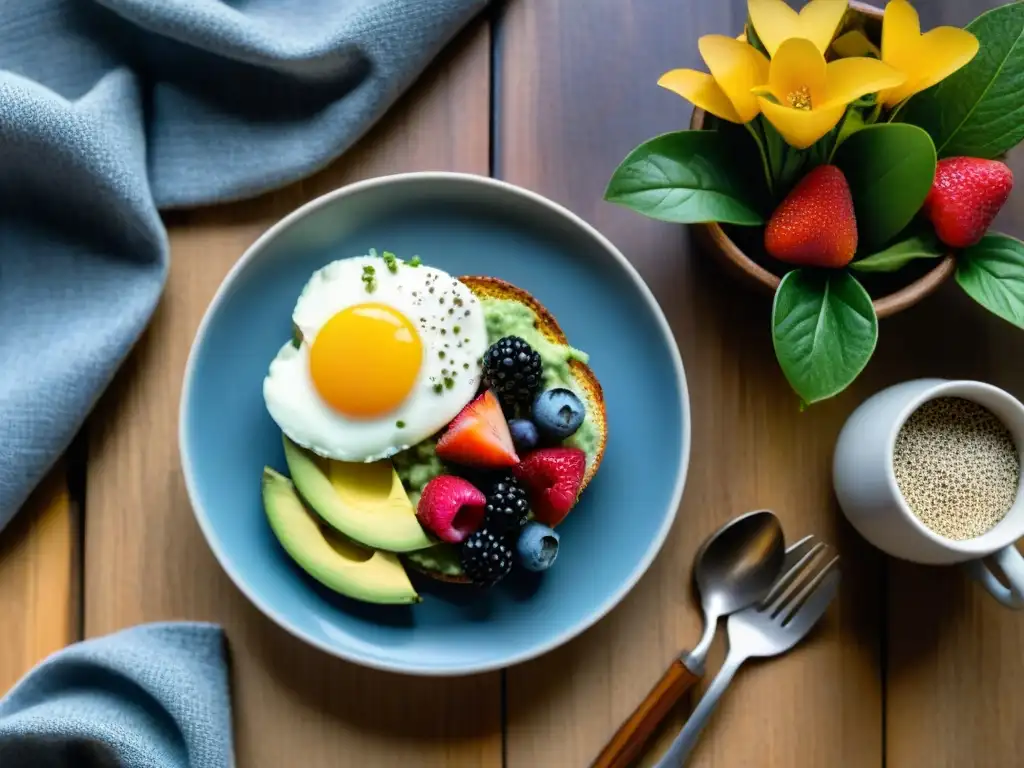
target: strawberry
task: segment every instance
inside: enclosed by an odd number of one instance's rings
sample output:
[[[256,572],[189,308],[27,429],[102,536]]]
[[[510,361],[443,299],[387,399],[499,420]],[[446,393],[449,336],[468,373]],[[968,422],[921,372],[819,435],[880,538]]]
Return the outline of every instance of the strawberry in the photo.
[[[857,249],[858,237],[853,201],[848,184],[841,170],[831,165],[823,165],[815,168],[804,176],[773,213],[765,230],[765,248],[769,254],[780,261],[803,266],[841,268],[851,261]]]
[[[956,248],[964,248],[979,242],[994,218],[1008,198],[1013,186],[1013,173],[1003,162],[966,157],[953,157],[939,161],[932,186],[922,208],[922,212],[932,223],[940,240],[947,245]]]
[[[519,462],[505,417],[497,399],[491,391],[487,390],[464,408],[449,425],[447,430],[438,442],[436,452],[442,460],[467,466],[492,469],[512,467]]]
[[[423,526],[443,541],[450,543],[460,543],[481,526],[485,515],[486,496],[465,479],[448,475],[442,475],[431,479],[424,489],[417,506],[417,517]]]
[[[530,497],[532,509],[537,520],[552,527],[561,522],[577,502],[586,470],[586,458],[582,449],[567,447],[550,447],[536,450],[527,455],[514,470],[515,475],[526,488]]]

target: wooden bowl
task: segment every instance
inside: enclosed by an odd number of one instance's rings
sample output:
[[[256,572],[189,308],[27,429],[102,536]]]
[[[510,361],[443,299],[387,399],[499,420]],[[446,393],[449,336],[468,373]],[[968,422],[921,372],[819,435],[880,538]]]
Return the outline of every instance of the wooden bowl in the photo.
[[[768,293],[774,294],[780,282],[780,278],[749,257],[730,238],[718,223],[693,224],[700,239],[727,268],[746,282]],[[947,254],[932,269],[904,287],[874,300],[873,304],[878,319],[893,315],[914,305],[933,292],[954,273],[955,261],[953,254]],[[881,19],[882,10],[856,2],[850,6],[866,15]],[[695,108],[690,124],[691,129],[702,129],[705,111]]]

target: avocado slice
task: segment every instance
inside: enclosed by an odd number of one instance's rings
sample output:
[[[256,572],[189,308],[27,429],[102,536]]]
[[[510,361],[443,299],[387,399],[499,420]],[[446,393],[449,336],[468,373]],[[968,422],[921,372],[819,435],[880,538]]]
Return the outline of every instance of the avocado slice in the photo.
[[[409,552],[433,546],[433,542],[418,522],[414,509],[390,460],[367,463],[343,462],[323,459],[297,445],[286,436],[283,438],[286,461],[295,487],[309,505],[326,523],[352,540],[367,547],[395,552]]]
[[[388,552],[366,550],[327,532],[315,516],[307,510],[290,480],[268,467],[264,467],[262,493],[265,511],[272,530],[284,549],[304,571],[331,590],[364,602],[388,604],[415,603],[421,601],[397,556]]]

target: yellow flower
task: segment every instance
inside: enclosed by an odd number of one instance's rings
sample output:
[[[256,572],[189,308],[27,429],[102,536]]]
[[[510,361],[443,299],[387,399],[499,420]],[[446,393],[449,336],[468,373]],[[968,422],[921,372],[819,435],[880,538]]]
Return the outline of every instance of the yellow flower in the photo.
[[[947,26],[935,28],[922,35],[918,14],[907,0],[892,0],[885,8],[882,32],[882,60],[905,75],[905,80],[901,85],[881,92],[879,98],[886,106],[893,107],[909,97],[936,84],[969,62],[976,54],[979,48],[978,40],[967,30]]]
[[[677,69],[664,74],[657,84],[684,97],[697,106],[723,119],[736,123],[747,123],[759,114],[758,100],[751,89],[766,83],[768,74],[768,59],[748,43],[722,35],[705,35],[698,40],[698,47],[711,74],[689,69]]]
[[[825,53],[847,9],[847,0],[812,0],[798,13],[792,9],[782,0],[748,0],[748,14],[755,31],[771,57],[775,57],[777,51],[785,41],[791,38],[801,38],[811,41],[820,53]]]
[[[800,149],[808,147],[829,132],[842,117],[848,104],[866,94],[901,85],[904,79],[903,75],[881,61],[869,58],[844,58],[827,63],[815,43],[803,38],[793,38],[782,42],[771,61],[767,85],[755,89],[762,112],[790,145]]]
[[[851,57],[872,55],[876,58],[881,58],[881,50],[867,38],[865,34],[859,30],[852,30],[838,37],[832,44],[832,49],[838,57]]]

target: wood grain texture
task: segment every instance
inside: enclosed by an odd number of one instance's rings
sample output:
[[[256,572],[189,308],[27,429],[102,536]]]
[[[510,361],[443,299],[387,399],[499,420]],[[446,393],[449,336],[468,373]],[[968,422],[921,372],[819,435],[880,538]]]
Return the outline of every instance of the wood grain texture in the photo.
[[[51,471],[0,537],[0,687],[0,697],[36,663],[78,638],[78,598],[77,525],[76,512],[68,493],[64,466],[61,462]]]
[[[855,535],[836,510],[831,491],[829,460],[838,430],[853,407],[880,383],[868,377],[846,396],[803,413],[775,363],[769,331],[770,300],[742,287],[693,245],[684,227],[655,222],[603,202],[602,194],[615,165],[643,139],[688,125],[690,105],[655,84],[661,73],[676,67],[701,67],[695,42],[700,34],[738,31],[745,14],[744,1],[628,2],[621,0],[512,0],[500,23],[497,66],[500,99],[497,157],[501,177],[552,197],[592,222],[618,246],[651,286],[667,315],[682,350],[691,395],[693,447],[686,491],[677,521],[660,557],[628,598],[611,615],[566,648],[508,672],[508,766],[583,766],[590,762],[682,648],[690,646],[700,637],[700,615],[689,587],[690,564],[700,541],[733,515],[765,506],[779,513],[790,541],[812,532],[840,548],[844,577],[840,596],[815,634],[788,656],[742,670],[705,733],[691,763],[696,766],[879,766],[882,752],[879,555]]]
[[[636,709],[618,730],[594,762],[592,768],[627,768],[643,753],[648,742],[668,715],[684,696],[700,679],[684,665],[681,659],[675,659]]]
[[[193,518],[181,475],[177,441],[177,410],[184,365],[195,330],[219,282],[236,259],[269,225],[311,198],[356,179],[401,171],[440,169],[488,173],[489,116],[489,25],[482,19],[471,25],[379,126],[342,160],[310,179],[254,201],[169,216],[172,262],[166,294],[146,335],[92,419],[87,499],[85,627],[90,636],[140,622],[168,619],[210,619],[226,626],[232,656],[235,729],[239,765],[248,768],[367,766],[497,766],[501,762],[500,678],[498,674],[446,681],[402,677],[359,668],[303,645],[261,615],[232,585],[216,563]]]

